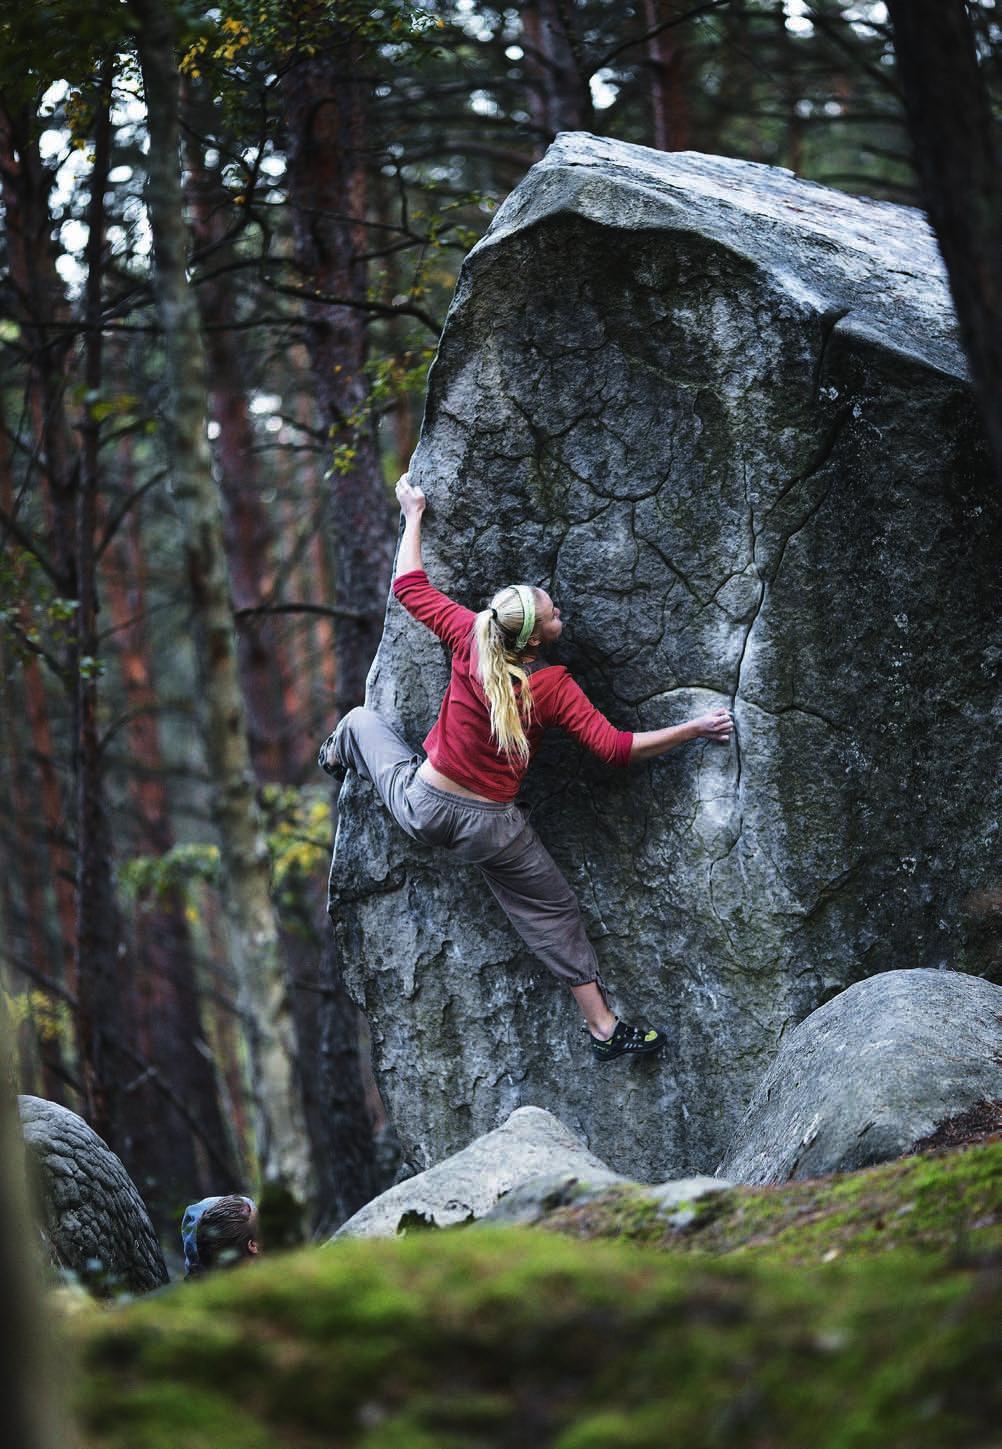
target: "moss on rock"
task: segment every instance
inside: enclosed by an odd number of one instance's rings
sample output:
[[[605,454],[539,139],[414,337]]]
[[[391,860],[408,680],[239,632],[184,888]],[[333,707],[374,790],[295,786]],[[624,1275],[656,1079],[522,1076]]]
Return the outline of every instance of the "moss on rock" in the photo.
[[[776,1262],[806,1265],[843,1254],[874,1255],[905,1247],[953,1260],[1002,1253],[1002,1142],[996,1141],[960,1150],[909,1156],[873,1168],[769,1187],[735,1188],[694,1200],[685,1226],[677,1229],[639,1185],[616,1186],[584,1203],[554,1210],[541,1224],[547,1229],[583,1238],[615,1238],[675,1251],[760,1257]]]
[[[123,1307],[77,1316],[67,1327],[78,1346],[77,1399],[86,1449],[312,1449],[316,1446],[362,1446],[366,1449],[641,1449],[668,1444],[728,1446],[738,1443],[840,1449],[890,1443],[925,1449],[988,1441],[1002,1414],[997,1348],[1002,1336],[999,1260],[965,1267],[907,1248],[791,1270],[788,1262],[696,1259],[621,1242],[583,1242],[530,1229],[484,1227],[388,1241],[343,1241],[325,1249],[306,1249]]]

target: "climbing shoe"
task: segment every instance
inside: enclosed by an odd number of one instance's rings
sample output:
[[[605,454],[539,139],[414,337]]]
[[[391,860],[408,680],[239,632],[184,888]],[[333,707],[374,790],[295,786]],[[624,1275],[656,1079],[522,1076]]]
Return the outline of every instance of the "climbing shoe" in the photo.
[[[664,1034],[650,1027],[629,1025],[620,1020],[616,1025],[612,1035],[607,1041],[594,1037],[589,1031],[592,1053],[599,1061],[606,1062],[625,1054],[634,1055],[648,1055],[659,1051],[664,1045],[665,1039]]]

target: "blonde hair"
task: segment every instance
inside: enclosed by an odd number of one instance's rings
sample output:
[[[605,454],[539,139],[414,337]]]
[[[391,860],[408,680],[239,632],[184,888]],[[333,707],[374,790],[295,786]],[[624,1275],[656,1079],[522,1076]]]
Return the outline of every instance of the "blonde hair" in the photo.
[[[533,704],[529,675],[522,665],[516,642],[527,621],[524,600],[519,590],[529,590],[535,603],[540,592],[531,585],[507,586],[494,595],[488,607],[476,616],[474,631],[478,655],[478,673],[490,710],[491,737],[497,740],[498,753],[513,756],[523,765],[528,764],[530,751],[525,728],[532,720]],[[521,685],[520,695],[516,695],[512,680],[513,675]]]

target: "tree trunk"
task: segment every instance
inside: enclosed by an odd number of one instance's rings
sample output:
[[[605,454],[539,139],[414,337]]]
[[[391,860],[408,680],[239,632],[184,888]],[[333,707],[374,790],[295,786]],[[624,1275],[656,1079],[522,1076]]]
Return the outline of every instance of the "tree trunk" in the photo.
[[[369,413],[368,381],[364,369],[367,348],[365,263],[367,178],[366,83],[356,79],[364,57],[349,32],[333,26],[329,41],[312,57],[303,56],[284,79],[284,115],[288,144],[288,186],[293,215],[297,267],[304,289],[343,302],[307,300],[308,344],[322,426],[338,442],[338,426],[354,418],[350,440],[355,456],[334,467],[331,476],[335,606],[360,616],[334,619],[335,684],[333,722],[364,699],[365,679],[381,635],[394,545],[392,518],[378,454],[375,421]],[[317,1219],[326,1226],[349,1215],[372,1195],[374,1164],[371,1126],[359,1064],[359,1015],[343,987],[338,959],[325,921],[323,954],[318,967],[314,1008],[305,993],[301,1005],[315,1013],[314,1044],[321,1054],[321,1069],[314,1084],[311,1115],[316,1166],[323,1180],[325,1211]]]
[[[1002,166],[999,137],[976,54],[970,20],[964,0],[887,0],[899,72],[904,92],[907,118],[928,217],[936,233],[948,273],[963,342],[978,395],[998,477],[1002,481]]]
[[[540,154],[559,131],[593,130],[594,116],[589,77],[584,64],[572,0],[531,0],[519,10],[525,39],[525,68],[531,84],[531,110],[535,124],[545,132],[538,149]]]
[[[363,701],[365,679],[381,635],[394,543],[392,516],[377,449],[375,423],[369,412],[369,385],[364,369],[367,351],[365,233],[366,181],[365,84],[356,78],[362,59],[355,42],[337,26],[330,26],[331,37],[314,56],[304,56],[286,73],[283,88],[288,160],[288,190],[293,219],[296,264],[303,288],[312,296],[305,304],[309,349],[322,427],[335,443],[347,442],[354,456],[341,455],[331,474],[331,512],[335,560],[334,605],[349,614],[335,619],[335,646],[337,658],[336,717]]]
[[[686,75],[685,49],[677,27],[671,27],[650,36],[646,46],[651,75],[652,144],[658,149],[669,151],[685,150],[691,147],[691,119],[685,87]],[[674,0],[644,0],[644,23],[647,30],[652,31],[675,13],[691,7]]]
[[[136,947],[132,977],[135,1021],[143,1056],[199,1120],[202,1132],[196,1139],[190,1126],[164,1098],[153,1076],[141,1072],[126,1100],[123,1116],[130,1147],[125,1159],[159,1229],[172,1220],[178,1201],[239,1185],[239,1176],[220,1108],[216,1078],[204,1039],[194,955],[180,888],[174,887],[137,903],[133,924]],[[109,581],[108,594],[129,721],[127,732],[129,755],[144,761],[149,773],[129,782],[137,830],[136,847],[144,854],[163,856],[173,844],[168,798],[155,712],[156,700],[144,620],[146,607],[145,564],[140,538],[138,509],[130,512],[116,555],[117,568]]]
[[[219,498],[212,476],[206,429],[206,383],[197,308],[185,275],[186,252],[179,167],[178,83],[170,8],[151,0],[131,0],[139,22],[139,45],[149,123],[148,205],[154,241],[156,299],[165,342],[173,490],[183,526],[187,569],[192,595],[201,691],[205,711],[206,757],[212,778],[233,952],[251,1027],[252,1073],[262,1174],[274,1197],[289,1194],[299,1210],[313,1195],[313,1178],[296,1067],[296,1046],[289,986],[280,953],[278,927],[270,893],[269,857],[256,798],[237,664],[234,622]]]
[[[219,430],[215,453],[224,505],[224,532],[235,610],[255,607],[272,593],[276,581],[271,521],[261,499],[261,482],[253,429],[243,377],[245,369],[236,335],[226,327],[238,317],[237,297],[231,274],[224,271],[193,286],[203,326],[210,382],[209,411]],[[238,620],[238,653],[241,687],[247,711],[251,753],[257,779],[277,782],[288,781],[294,773],[297,735],[294,720],[286,711],[280,682],[287,677],[288,667],[279,626],[267,615]],[[218,170],[207,168],[201,142],[188,139],[185,190],[197,249],[213,248],[205,268],[212,274],[233,259],[234,248],[226,242],[228,196]]]
[[[65,290],[56,268],[48,197],[52,177],[40,159],[34,109],[28,106],[9,112],[0,99],[0,159],[9,275],[15,295],[17,320],[21,324],[28,353],[30,410],[37,426],[41,474],[47,486],[51,517],[51,556],[55,560],[64,596],[76,597],[74,552],[76,479],[64,397],[65,364],[71,333],[58,330],[55,324],[69,321]]]
[[[20,1449],[66,1449],[71,1440],[61,1410],[59,1386],[63,1378],[58,1372],[39,1293],[35,1253],[38,1236],[30,1224],[25,1185],[25,1166],[13,1084],[8,1067],[10,1060],[8,1026],[0,999],[0,1062],[5,1063],[0,1074],[0,1281],[4,1286],[4,1310],[0,1317],[0,1398],[4,1406],[4,1430],[8,1443]]]
[[[80,429],[82,443],[75,513],[75,553],[78,590],[74,716],[77,842],[76,955],[78,1045],[87,1119],[98,1135],[114,1147],[119,1147],[118,1119],[124,1067],[114,1043],[123,1038],[123,988],[121,979],[125,953],[111,870],[111,844],[104,799],[103,767],[98,722],[98,609],[95,546],[97,511],[100,421],[94,409],[102,384],[101,296],[105,217],[104,200],[110,160],[110,67],[104,63],[88,212],[85,365],[86,392]]]

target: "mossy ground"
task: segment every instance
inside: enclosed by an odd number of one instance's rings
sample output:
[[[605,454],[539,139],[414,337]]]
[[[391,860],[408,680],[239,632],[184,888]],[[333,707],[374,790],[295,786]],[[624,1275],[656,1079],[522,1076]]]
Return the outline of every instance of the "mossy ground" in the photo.
[[[760,1446],[764,1449],[948,1449],[998,1443],[1002,1418],[1002,1251],[984,1216],[1000,1216],[1002,1145],[996,1144],[794,1186],[727,1193],[727,1209],[688,1230],[642,1246],[622,1239],[650,1233],[641,1204],[619,1205],[619,1241],[587,1241],[532,1229],[477,1228],[300,1250],[125,1306],[77,1314],[66,1326],[79,1351],[76,1397],[86,1449],[309,1449],[322,1445],[390,1449],[660,1449],[666,1446]],[[611,1216],[597,1225],[580,1216],[563,1226],[578,1235],[615,1232]]]
[[[845,1254],[874,1255],[905,1247],[943,1256],[948,1261],[1002,1253],[1002,1142],[996,1141],[959,1150],[915,1155],[873,1168],[773,1187],[735,1189],[698,1200],[693,1206],[693,1221],[677,1229],[640,1188],[615,1188],[585,1204],[556,1209],[544,1221],[547,1229],[585,1238],[615,1238],[679,1252],[763,1258],[770,1261],[805,1266]]]

